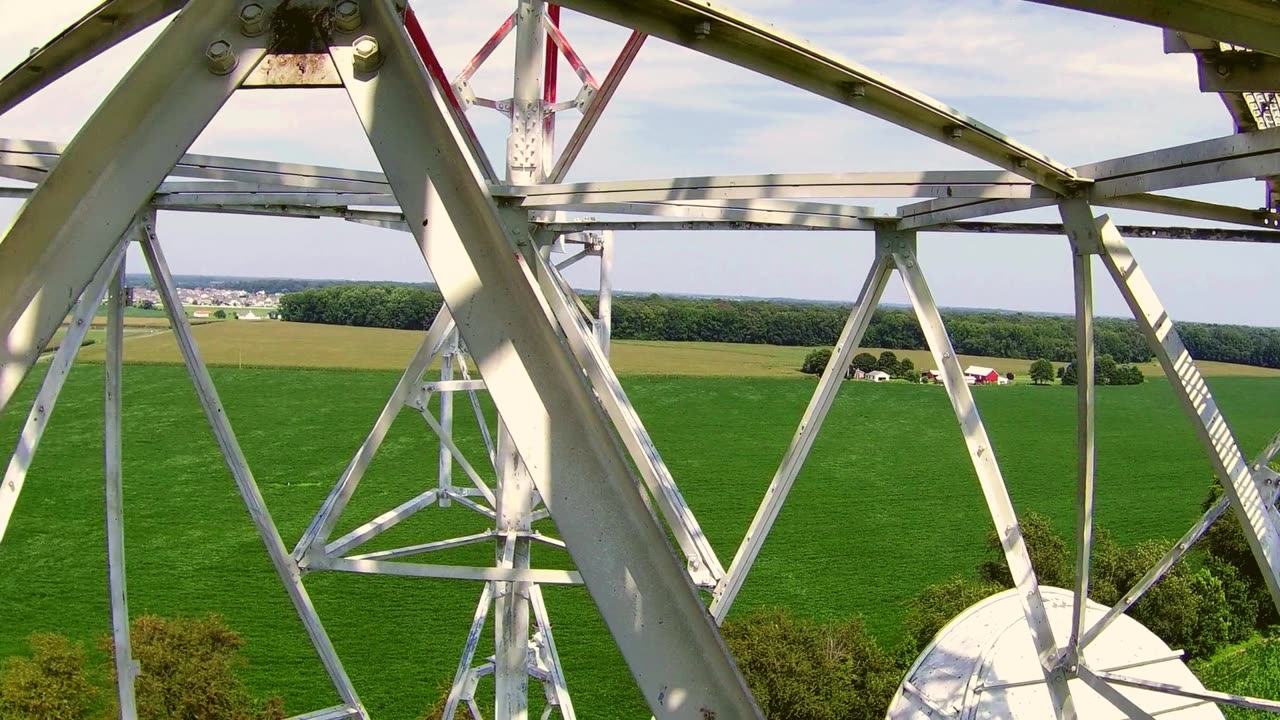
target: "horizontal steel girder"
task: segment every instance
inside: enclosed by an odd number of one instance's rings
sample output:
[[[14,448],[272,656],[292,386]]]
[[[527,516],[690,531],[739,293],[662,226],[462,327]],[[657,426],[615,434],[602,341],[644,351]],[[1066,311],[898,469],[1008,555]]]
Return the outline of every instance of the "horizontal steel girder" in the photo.
[[[42,47],[0,79],[0,115],[37,92],[96,56],[181,8],[187,0],[106,0]]]
[[[1032,2],[1087,12],[1190,33],[1247,47],[1280,56],[1280,4],[1269,0],[1028,0]]]
[[[866,69],[764,23],[706,0],[563,0],[562,6],[628,27],[760,73],[910,129],[1062,193],[1078,180],[1069,168],[962,113],[920,93],[916,93]]]

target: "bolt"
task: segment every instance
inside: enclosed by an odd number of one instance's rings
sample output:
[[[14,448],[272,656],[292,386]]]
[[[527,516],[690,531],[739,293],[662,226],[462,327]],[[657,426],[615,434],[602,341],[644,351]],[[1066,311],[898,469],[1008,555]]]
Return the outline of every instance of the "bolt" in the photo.
[[[1025,158],[1019,157],[1014,159],[1015,168],[1024,169],[1028,167],[1028,160]]]
[[[1218,75],[1225,78],[1230,75],[1231,69],[1229,65],[1225,64],[1218,64],[1216,67],[1216,71]]]
[[[359,28],[363,23],[359,3],[354,0],[342,0],[335,6],[335,25],[341,30],[347,32],[351,32]]]
[[[699,40],[704,39],[710,35],[711,31],[711,25],[709,21],[705,21],[695,24],[694,31],[695,38]]]
[[[356,70],[362,72],[373,72],[381,65],[383,60],[377,40],[371,36],[365,35],[357,39],[353,45],[354,53],[354,65]]]
[[[951,139],[960,139],[963,134],[963,128],[958,126],[953,126],[948,129],[948,134]]]
[[[216,40],[208,46],[206,54],[209,70],[216,75],[227,75],[234,69],[237,63],[237,59],[229,43],[224,40]]]
[[[866,97],[866,85],[863,83],[856,82],[851,85],[850,94],[851,99],[858,99]]]
[[[267,16],[262,6],[255,2],[250,2],[241,7],[239,17],[242,34],[248,37],[255,37],[264,33],[267,26]]]

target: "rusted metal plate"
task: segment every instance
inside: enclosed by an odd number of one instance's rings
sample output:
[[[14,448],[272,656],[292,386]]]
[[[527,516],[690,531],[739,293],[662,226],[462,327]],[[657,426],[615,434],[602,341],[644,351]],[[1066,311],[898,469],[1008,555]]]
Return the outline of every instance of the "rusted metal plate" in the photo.
[[[326,53],[283,53],[267,55],[242,85],[242,88],[284,87],[288,88],[315,87],[342,87],[342,81],[330,56]]]

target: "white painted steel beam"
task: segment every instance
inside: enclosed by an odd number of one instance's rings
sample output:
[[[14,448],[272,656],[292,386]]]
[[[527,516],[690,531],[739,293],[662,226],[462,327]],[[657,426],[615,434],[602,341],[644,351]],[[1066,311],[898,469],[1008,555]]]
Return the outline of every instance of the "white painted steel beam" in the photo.
[[[535,208],[606,203],[630,203],[678,201],[758,199],[946,197],[997,199],[1012,198],[1053,197],[1053,193],[1013,173],[998,171],[936,171],[932,172],[864,173],[805,173],[694,177],[581,183],[527,187],[494,188],[495,195],[508,195],[517,199],[521,207]]]
[[[721,231],[830,231],[834,228],[744,222],[729,220],[672,221],[651,220],[602,220],[586,219],[541,223],[536,226],[548,232],[608,231],[623,232]],[[1117,228],[1123,236],[1148,239],[1256,243],[1280,243],[1280,231],[1208,227],[1204,228],[1143,225],[1121,225]],[[1061,236],[1066,232],[1060,223],[976,222],[947,223],[929,226],[918,233],[973,234],[1044,235]]]
[[[442,715],[443,720],[453,720],[459,704],[470,700],[468,681],[471,674],[471,667],[483,628],[490,611],[494,589],[494,582],[487,582],[482,591],[459,663]],[[480,717],[472,704],[473,718]]]
[[[446,445],[445,438],[452,436],[453,420],[453,392],[444,392],[440,397],[440,415],[439,424],[441,431],[437,453],[437,482],[440,493],[439,507],[449,507],[451,503],[447,492],[452,486],[452,472],[454,459],[450,447]],[[447,338],[440,354],[440,380],[439,385],[452,384],[454,357],[458,352],[458,340],[456,330]],[[432,390],[428,389],[429,382],[417,392],[419,406],[425,413],[427,408],[427,399]]]
[[[288,720],[346,720],[350,718],[354,718],[358,719],[362,717],[362,711],[360,708],[345,706],[335,706],[330,708],[295,716]]]
[[[477,544],[483,542],[492,542],[497,534],[492,530],[487,530],[482,532],[474,534],[380,551],[376,551],[348,557],[346,559],[355,561],[364,560],[392,560]]]
[[[1137,195],[1103,198],[1095,200],[1093,204],[1105,207],[1135,210],[1174,216],[1194,218],[1264,228],[1274,228],[1280,225],[1280,216],[1265,209],[1252,209],[1148,193]]]
[[[296,207],[396,207],[395,199],[389,194],[369,194],[298,192],[211,192],[199,193],[185,192],[181,193],[160,193],[155,195],[151,202],[154,207],[165,210],[167,206],[209,206],[221,208],[243,205],[255,206],[266,205],[284,205]]]
[[[477,567],[345,558],[329,558],[324,560],[322,569],[350,573],[489,582],[522,583],[535,583],[547,585],[579,585],[584,583],[579,571],[501,567]]]
[[[439,489],[433,488],[380,515],[325,546],[323,554],[335,556],[343,555],[396,525],[421,510],[435,503],[439,494]]]
[[[323,552],[323,547],[377,451],[402,407],[453,328],[453,320],[445,307],[436,317],[366,438],[296,545],[292,556],[305,566],[311,554]]]
[[[174,337],[220,451],[276,572],[335,690],[346,706],[359,709],[360,716],[365,716],[362,704],[338,656],[302,583],[299,568],[285,546],[236,438],[208,371],[199,353],[169,269],[151,225],[153,218],[147,218],[143,224],[142,250],[169,319]],[[194,6],[216,4],[216,0],[192,0]]]
[[[108,583],[112,622],[112,653],[116,679],[116,695],[120,720],[136,720],[135,680],[140,671],[132,653],[125,562],[122,476],[123,472],[122,414],[124,318],[126,305],[123,258],[115,266],[115,271],[109,285],[108,302],[108,318],[105,342],[104,375],[104,441],[106,552],[108,567]]]
[[[492,505],[496,503],[496,498],[494,491],[490,489],[454,442],[451,435],[427,409],[423,408],[420,413],[426,423],[439,438],[442,449],[450,454],[463,470],[472,482],[478,492]],[[448,492],[452,486],[438,488],[443,492]]]
[[[361,193],[384,193],[389,192],[385,177],[382,173],[336,167],[188,153],[181,156],[169,173],[171,177],[275,184],[295,188]],[[50,170],[56,166],[66,149],[66,145],[44,141],[12,139],[0,139],[0,157],[11,163]]]
[[[1267,0],[1129,0],[1029,0],[1034,2],[1093,13],[1134,22],[1187,32],[1247,47],[1274,55],[1280,55],[1280,7]]]
[[[1177,685],[1140,678],[1128,677],[1105,671],[1088,671],[1094,676],[1108,684],[1124,686],[1210,702],[1272,713],[1280,713],[1280,701],[1262,699],[1201,689],[1185,688]]]
[[[898,210],[899,221],[896,226],[901,230],[928,229],[934,225],[956,222],[971,219],[1056,205],[1056,200],[1048,198],[1036,199],[1011,199],[991,200],[969,199],[937,199],[901,206]]]
[[[1240,450],[1224,417],[1218,409],[1210,391],[1153,288],[1109,218],[1102,216],[1096,220],[1102,243],[1102,259],[1161,365],[1180,403],[1192,421],[1196,434],[1225,490],[1270,590],[1273,599],[1280,607],[1280,534],[1277,527],[1277,514],[1261,494],[1250,467]]]
[[[1094,491],[1096,468],[1095,361],[1092,256],[1100,252],[1100,241],[1089,205],[1081,199],[1060,201],[1059,208],[1070,244],[1073,268],[1075,308],[1075,365],[1077,373],[1077,510],[1075,534],[1076,558],[1071,628],[1066,659],[1068,666],[1075,665],[1079,654],[1087,609],[1094,527]]]
[[[82,18],[63,31],[50,42],[39,48],[0,79],[0,116],[7,111],[74,69],[131,36],[176,11],[185,4],[185,0],[105,0]]]
[[[1237,134],[1076,167],[1081,176],[1095,179],[1089,196],[1095,203],[1102,199],[1211,183],[1268,176],[1280,172],[1280,128]]]
[[[609,358],[611,339],[613,288],[612,278],[614,258],[614,239],[612,231],[604,231],[602,235],[599,253],[599,280],[596,315],[594,327],[596,338],[606,362]]]
[[[1022,605],[1028,628],[1040,662],[1056,717],[1065,720],[1076,717],[1065,673],[1054,666],[1059,657],[1059,651],[1017,517],[988,435],[942,319],[917,259],[915,234],[908,232],[883,232],[878,241],[887,243],[936,364],[942,373],[942,379],[965,441]]]
[[[929,97],[910,90],[864,68],[737,11],[706,0],[564,0],[565,7],[616,23],[752,70],[886,120],[953,147],[1061,193],[1077,179],[1073,171],[1001,133]]]
[[[892,220],[892,217],[872,208],[835,204],[809,203],[785,201],[741,200],[737,201],[720,201],[717,205],[708,200],[689,203],[614,203],[597,205],[561,206],[560,210],[610,214],[640,215],[683,218],[694,220],[729,220],[758,223],[801,225],[833,229],[856,230],[874,230],[876,220]]]
[[[714,587],[725,574],[723,567],[678,487],[669,469],[613,370],[586,317],[570,303],[570,298],[576,296],[561,275],[552,269],[545,257],[535,257],[537,277],[543,289],[543,294],[577,361],[581,363],[594,390],[644,483],[686,558],[686,566],[694,583],[703,587]]]
[[[780,465],[773,478],[726,575],[714,591],[710,612],[718,623],[723,622],[742,587],[807,457],[843,382],[852,359],[867,329],[892,272],[892,258],[877,243],[877,257],[869,271],[827,365]]]
[[[465,342],[534,481],[648,705],[659,717],[704,719],[709,711],[719,717],[760,718],[760,713],[661,528],[651,520],[637,482],[607,430],[607,419],[587,386],[582,371],[547,318],[544,302],[512,247],[492,199],[439,90],[431,84],[389,1],[369,0],[363,4],[367,26],[360,31],[377,41],[382,65],[354,67],[353,37],[337,35],[331,52],[353,103]],[[428,220],[438,231],[427,244],[424,229]]]
[[[3,539],[28,472],[64,384],[84,339],[103,300],[116,269],[124,256],[129,234],[125,235],[91,281],[75,307],[66,333],[49,364],[40,389],[34,400],[0,485],[0,542]]]
[[[269,37],[247,38],[240,35],[235,9],[224,3],[197,0],[181,12],[181,21],[170,24],[81,129],[57,166],[19,211],[0,244],[0,333],[6,340],[0,346],[0,411],[4,407],[39,352],[54,334],[69,310],[157,186],[264,53]],[[237,64],[224,74],[214,74],[202,49],[225,37]],[[264,9],[270,13],[276,2],[264,0]]]
[[[1089,687],[1126,715],[1131,720],[1155,720],[1152,715],[1141,708],[1137,704],[1107,682],[1082,662],[1077,667],[1077,676]]]

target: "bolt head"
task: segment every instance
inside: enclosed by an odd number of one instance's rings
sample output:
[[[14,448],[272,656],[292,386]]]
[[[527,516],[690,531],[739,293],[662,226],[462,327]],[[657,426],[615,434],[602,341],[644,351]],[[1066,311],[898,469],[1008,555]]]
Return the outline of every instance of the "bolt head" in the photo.
[[[369,72],[377,69],[382,64],[382,57],[377,40],[371,36],[366,35],[356,39],[353,45],[354,55],[354,65],[358,71]]]
[[[210,71],[218,75],[225,75],[231,72],[236,65],[237,59],[230,44],[224,40],[217,40],[209,44],[206,53],[206,57]]]
[[[341,30],[345,32],[350,32],[359,28],[363,23],[362,17],[359,4],[356,0],[341,0],[335,5],[334,16],[334,21],[336,26]]]
[[[264,33],[267,27],[267,15],[263,7],[259,3],[251,2],[242,6],[239,17],[241,33],[249,37],[255,37]]]

